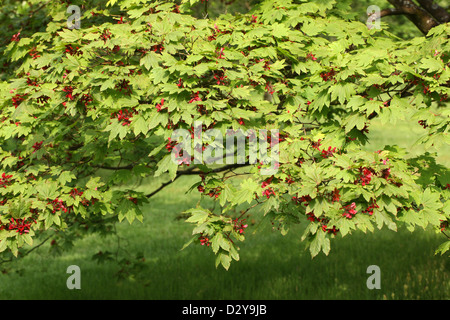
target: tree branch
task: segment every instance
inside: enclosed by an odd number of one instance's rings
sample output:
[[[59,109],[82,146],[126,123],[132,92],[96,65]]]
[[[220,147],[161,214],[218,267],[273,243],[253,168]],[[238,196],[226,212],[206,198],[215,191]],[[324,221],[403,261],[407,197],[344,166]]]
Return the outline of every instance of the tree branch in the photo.
[[[49,236],[46,238],[40,243],[34,247],[27,251],[21,256],[24,257],[31,253],[33,251],[40,247],[48,240],[49,240],[51,236]],[[0,265],[7,262],[10,262],[14,259],[12,258],[4,260],[0,260]]]
[[[382,17],[394,15],[403,15],[406,13],[403,10],[395,8],[388,8],[380,11],[380,18]]]
[[[418,3],[427,11],[440,23],[446,23],[450,21],[450,14],[443,8],[436,4],[434,0],[417,0]]]
[[[191,168],[187,170],[177,172],[177,174],[174,179],[164,183],[157,189],[145,197],[150,198],[156,194],[167,186],[171,184],[180,177],[184,175],[195,175],[213,173],[217,173],[233,169],[250,165],[251,164],[231,164],[223,167],[217,168],[207,172],[204,172],[199,170],[195,170],[195,168]]]
[[[431,14],[424,9],[418,6],[411,0],[388,0],[391,4],[395,6],[396,10],[402,11],[406,15],[408,19],[412,21],[425,36],[429,31],[431,29],[439,24]]]

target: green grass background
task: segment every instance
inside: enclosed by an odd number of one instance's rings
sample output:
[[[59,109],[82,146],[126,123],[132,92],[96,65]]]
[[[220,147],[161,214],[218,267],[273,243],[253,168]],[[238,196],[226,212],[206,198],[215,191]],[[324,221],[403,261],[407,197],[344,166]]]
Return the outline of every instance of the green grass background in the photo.
[[[90,258],[99,251],[113,251],[117,250],[118,238],[113,236],[105,237],[93,235],[77,242],[74,248],[60,256],[50,255],[48,242],[32,254],[12,264],[1,266],[7,273],[0,273],[0,299],[225,299],[450,299],[450,260],[448,256],[435,256],[434,252],[438,245],[444,241],[444,236],[431,230],[419,230],[412,233],[401,227],[397,232],[383,230],[371,233],[354,232],[351,236],[334,238],[329,256],[320,255],[312,260],[300,238],[305,224],[293,227],[285,237],[268,227],[252,234],[253,225],[248,228],[246,241],[240,245],[240,261],[232,263],[229,271],[214,266],[214,256],[209,248],[193,245],[180,252],[181,247],[190,237],[192,225],[176,218],[181,212],[195,205],[198,200],[198,193],[186,194],[188,187],[198,176],[181,178],[154,197],[144,209],[145,214],[144,223],[134,222],[131,226],[126,222],[119,224],[117,229],[120,237],[120,247],[132,254],[142,252],[146,258],[136,278],[118,280],[115,275],[119,268],[113,261],[100,264]],[[366,148],[376,150],[382,148],[386,144],[398,144],[417,154],[425,151],[420,147],[411,147],[416,138],[425,132],[417,125],[407,122],[383,126],[373,123],[370,134],[371,145]],[[69,290],[66,286],[66,270],[69,265],[78,265],[81,269],[81,290]],[[365,284],[369,276],[366,272],[369,265],[378,265],[381,270],[381,289],[369,290]],[[450,150],[448,146],[438,149],[438,162],[450,166]],[[139,187],[152,190],[158,186],[158,181],[149,181]]]

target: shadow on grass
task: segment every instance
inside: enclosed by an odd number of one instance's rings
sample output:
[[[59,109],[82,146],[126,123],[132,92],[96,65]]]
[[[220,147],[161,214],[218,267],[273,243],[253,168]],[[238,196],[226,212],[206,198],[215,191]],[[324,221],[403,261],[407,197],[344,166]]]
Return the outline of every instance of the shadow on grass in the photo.
[[[433,252],[439,241],[434,233],[425,231],[412,234],[402,229],[398,233],[382,230],[374,234],[356,234],[347,238],[334,240],[329,256],[320,255],[312,259],[299,240],[300,234],[293,232],[284,237],[276,233],[267,233],[259,237],[250,237],[241,246],[241,261],[233,262],[229,271],[214,266],[214,255],[206,247],[194,246],[179,252],[180,239],[168,239],[163,235],[155,236],[147,250],[145,266],[134,281],[126,279],[119,282],[115,276],[118,266],[112,263],[98,264],[90,260],[88,255],[77,255],[54,258],[34,258],[33,265],[28,267],[21,276],[14,274],[1,275],[0,299],[169,299],[173,300],[194,299],[198,300],[209,299],[448,299],[450,290],[449,283],[450,264],[447,257],[434,256]],[[81,290],[69,290],[66,286],[66,267],[71,264],[79,265],[82,273]],[[381,290],[369,290],[365,284],[369,276],[366,272],[369,265],[378,265],[381,270]]]

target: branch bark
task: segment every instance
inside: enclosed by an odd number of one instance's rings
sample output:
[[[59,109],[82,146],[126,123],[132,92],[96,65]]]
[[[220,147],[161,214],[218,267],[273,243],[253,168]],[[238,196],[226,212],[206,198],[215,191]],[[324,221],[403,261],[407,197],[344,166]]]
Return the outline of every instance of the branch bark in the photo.
[[[450,14],[443,8],[437,4],[436,4],[434,0],[417,0],[418,3],[427,11],[440,23],[446,23],[450,21]]]
[[[403,12],[407,17],[410,20],[414,23],[421,32],[425,35],[429,32],[429,30],[436,26],[440,24],[428,11],[423,8],[418,6],[411,0],[387,0],[394,6],[396,10]]]

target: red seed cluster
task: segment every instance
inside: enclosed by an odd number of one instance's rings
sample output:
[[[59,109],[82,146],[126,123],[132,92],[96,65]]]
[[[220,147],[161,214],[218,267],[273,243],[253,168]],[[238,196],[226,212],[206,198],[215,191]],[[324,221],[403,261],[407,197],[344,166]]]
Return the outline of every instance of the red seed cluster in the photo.
[[[200,240],[201,245],[211,246],[209,245],[211,244],[209,238],[205,236],[202,233],[201,235],[198,239]]]
[[[339,190],[335,188],[331,195],[332,199],[331,198],[332,203],[337,202],[341,201],[340,200],[340,194]]]
[[[367,209],[362,211],[362,213],[368,213],[369,215],[373,215],[374,211],[375,208],[379,208],[379,206],[377,205],[375,200],[373,200],[373,202]]]
[[[419,120],[418,123],[420,125],[425,129],[428,127],[427,122],[426,120]]]
[[[339,230],[334,226],[331,227],[333,228],[328,228],[327,223],[330,221],[326,218],[319,218],[315,216],[313,212],[309,212],[308,214],[307,212],[307,220],[311,221],[312,222],[317,222],[321,223],[321,228],[323,232],[331,233],[334,235],[336,235]]]
[[[19,40],[20,33],[19,31],[18,33],[13,35],[11,39],[11,42],[16,41],[14,42],[18,42],[20,39]]]
[[[93,100],[92,96],[89,94],[83,94],[80,100],[80,102],[84,104],[86,106],[88,106]]]
[[[54,213],[57,211],[63,211],[65,214],[68,210],[68,209],[65,205],[65,203],[61,200],[57,198],[52,201],[47,203],[50,204],[53,206],[52,213]]]
[[[123,109],[119,111],[119,112],[111,114],[111,119],[117,118],[119,122],[121,122],[123,127],[131,124],[131,119],[135,113],[136,115],[138,111],[134,111],[134,114],[133,112],[126,109]]]
[[[362,186],[364,186],[370,183],[372,176],[373,173],[371,169],[365,167],[359,169],[360,171],[361,175],[359,178],[360,183],[361,181]]]
[[[224,75],[224,71],[218,71],[214,73],[213,77],[216,81],[217,85],[224,85],[226,84],[225,80],[227,77],[228,76]]]
[[[80,198],[83,194],[84,193],[76,188],[75,188],[71,190],[69,194],[75,199],[78,195]],[[89,206],[90,203],[86,198],[82,198],[81,203],[84,206]],[[69,207],[68,209],[69,211],[72,210],[72,207]]]
[[[0,187],[4,187],[5,188],[12,183],[11,178],[14,176],[10,175],[5,174],[7,173],[2,173],[0,180]]]
[[[121,79],[117,85],[116,83],[115,89],[120,90],[118,91],[123,92],[128,95],[131,95],[132,91],[132,89],[130,85],[130,81],[125,79]]]
[[[76,97],[72,95],[74,88],[71,86],[65,86],[62,91],[66,93],[66,96],[65,97],[71,100],[74,100],[75,98]]]
[[[328,149],[328,150],[323,149],[321,153],[321,155],[323,158],[327,158],[333,156],[333,153],[336,152],[336,148],[335,146],[332,150],[330,145]]]
[[[151,51],[154,51],[156,53],[160,53],[164,50],[164,46],[161,44],[157,44],[151,47]]]
[[[11,218],[8,228],[8,230],[14,230],[21,235],[25,233],[29,233],[30,227],[31,229],[31,223],[33,222],[27,222],[27,219],[17,219]],[[36,223],[36,222],[34,219],[33,221]]]
[[[312,59],[310,60],[316,61],[317,59],[312,53],[308,53],[307,55],[307,59]]]
[[[112,34],[111,33],[108,29],[105,29],[103,33],[100,35],[100,39],[104,41],[106,43],[107,40],[110,39]]]
[[[349,219],[350,219],[357,213],[356,208],[356,204],[354,202],[349,205],[343,207],[344,211],[343,216]]]
[[[304,204],[304,206],[308,206],[309,202],[312,200],[310,196],[308,195],[304,196],[299,197],[295,196],[292,197],[292,201],[293,201],[297,204]]]
[[[40,141],[40,142],[33,143],[35,144],[31,147],[34,149],[33,153],[34,153],[40,149],[41,149],[43,142],[44,141]]]
[[[27,85],[30,86],[34,86],[38,87],[40,85],[34,80],[29,79],[31,78],[27,78]]]
[[[83,54],[83,53],[79,48],[78,46],[74,48],[72,45],[66,45],[65,48],[65,52],[72,56],[74,55],[78,56]]]
[[[36,47],[33,47],[29,52],[29,54],[32,58],[34,60],[38,58],[39,57],[41,56],[37,53],[36,49],[37,51]]]
[[[164,98],[162,98],[160,103],[157,103],[156,106],[157,112],[159,112],[163,109],[164,103]]]
[[[275,193],[273,189],[272,188],[268,188],[263,191],[262,195],[268,197],[266,198],[270,198],[271,195],[275,195]],[[262,188],[266,188],[270,183],[271,185],[272,179],[273,181],[273,176],[270,177],[266,179],[266,180],[262,182],[261,187]]]
[[[245,230],[248,226],[248,224],[244,224],[246,220],[247,219],[240,220],[239,222],[238,218],[237,218],[233,220],[234,228],[235,231],[241,233],[239,234],[243,234]]]
[[[28,94],[17,94],[12,97],[12,102],[15,107],[16,108],[17,108],[27,95]]]
[[[334,77],[336,73],[333,67],[329,72],[324,72],[319,75],[322,77],[323,81],[335,80]]]

